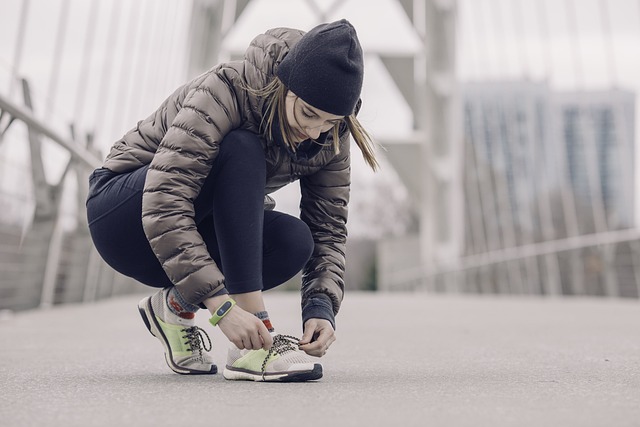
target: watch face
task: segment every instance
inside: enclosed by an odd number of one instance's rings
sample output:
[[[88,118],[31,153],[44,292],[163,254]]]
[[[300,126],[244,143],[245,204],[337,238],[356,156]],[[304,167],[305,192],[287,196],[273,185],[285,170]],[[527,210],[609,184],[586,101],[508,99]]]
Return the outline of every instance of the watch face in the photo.
[[[218,315],[216,316],[221,316],[225,314],[231,307],[232,305],[231,301],[226,301],[226,302],[222,304],[216,313]]]

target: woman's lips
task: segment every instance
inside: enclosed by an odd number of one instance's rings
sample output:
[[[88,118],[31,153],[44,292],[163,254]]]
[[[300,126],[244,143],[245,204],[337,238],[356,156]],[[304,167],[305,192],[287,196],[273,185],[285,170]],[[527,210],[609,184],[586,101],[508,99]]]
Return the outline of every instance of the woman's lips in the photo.
[[[294,130],[294,135],[302,141],[303,141],[309,138],[307,136],[299,131],[298,130]]]

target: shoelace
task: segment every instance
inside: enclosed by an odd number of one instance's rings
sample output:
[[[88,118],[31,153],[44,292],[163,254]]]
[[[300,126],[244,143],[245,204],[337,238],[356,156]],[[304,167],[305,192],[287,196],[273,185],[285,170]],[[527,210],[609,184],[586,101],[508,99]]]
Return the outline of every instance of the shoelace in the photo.
[[[273,339],[273,344],[266,356],[262,364],[262,369],[261,367],[263,381],[265,379],[266,371],[266,366],[268,361],[272,355],[277,354],[281,355],[285,353],[290,351],[294,351],[298,350],[299,343],[299,339],[293,336],[281,334],[276,334]]]
[[[199,357],[202,358],[202,351],[212,351],[212,344],[210,339],[206,331],[201,328],[197,326],[193,326],[182,330],[186,333],[182,336],[185,338],[191,352],[198,351]],[[205,345],[204,337],[206,339],[209,346]]]

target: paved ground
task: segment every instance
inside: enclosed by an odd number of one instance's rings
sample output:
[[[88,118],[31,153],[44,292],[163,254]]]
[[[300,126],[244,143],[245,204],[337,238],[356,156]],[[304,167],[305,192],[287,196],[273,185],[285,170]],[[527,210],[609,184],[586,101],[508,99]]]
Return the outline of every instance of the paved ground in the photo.
[[[0,425],[13,426],[250,426],[519,426],[640,426],[640,302],[612,300],[548,300],[490,297],[455,297],[418,294],[348,294],[338,321],[338,340],[324,359],[325,376],[320,382],[301,384],[269,384],[226,382],[221,375],[190,377],[172,374],[164,364],[160,344],[145,330],[136,309],[137,295],[88,305],[63,307],[19,314],[0,321]],[[292,293],[271,293],[266,296],[273,320],[280,330],[300,335],[298,296]],[[214,357],[222,364],[226,349],[221,332],[207,326],[205,312],[197,320],[215,340]]]

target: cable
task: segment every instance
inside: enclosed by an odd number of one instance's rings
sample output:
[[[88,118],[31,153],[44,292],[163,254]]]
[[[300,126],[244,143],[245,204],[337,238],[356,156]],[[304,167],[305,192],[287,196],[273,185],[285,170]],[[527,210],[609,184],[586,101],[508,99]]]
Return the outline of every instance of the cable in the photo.
[[[491,60],[494,56],[490,48],[488,33],[487,29],[488,25],[485,25],[485,19],[484,8],[480,7],[480,9],[477,14],[477,18],[476,21],[478,25],[478,34],[479,32],[478,40],[482,40],[482,36],[484,36],[486,40],[479,41],[479,45],[484,47],[484,54],[482,55],[487,61],[487,70],[490,77],[493,72],[493,64]],[[473,2],[478,5],[482,5],[481,0]]]
[[[16,43],[14,52],[12,68],[13,73],[10,76],[8,95],[9,99],[11,99],[20,68],[27,25],[28,10],[29,8],[30,0],[23,0],[19,21],[16,39]]]
[[[571,37],[573,47],[571,51],[573,62],[576,81],[576,89],[584,89],[584,78],[581,60],[581,45],[577,28],[577,15],[575,5],[573,0],[565,0],[567,23],[567,27]]]
[[[161,28],[161,37],[159,37],[159,46],[157,53],[154,57],[155,61],[154,66],[154,80],[152,86],[150,84],[151,96],[154,100],[157,99],[159,94],[163,94],[164,90],[163,82],[167,74],[167,57],[166,46],[168,46],[171,39],[168,38],[169,33],[167,29],[171,29],[175,34],[175,25],[170,25],[171,21],[171,17],[175,15],[169,11],[168,7],[161,7],[164,13],[163,16]]]
[[[468,46],[470,52],[465,56],[472,58],[470,67],[474,72],[474,76],[471,80],[479,80],[482,67],[476,43],[478,37],[473,34],[473,26],[474,19],[470,19],[471,13],[471,6],[470,2],[466,0],[461,0],[461,4],[464,1],[465,5],[460,4],[460,24],[458,27],[459,37],[460,43],[458,48],[461,56],[462,57],[464,53],[462,46]]]
[[[171,49],[171,53],[169,56],[169,64],[173,67],[167,69],[172,73],[167,76],[166,84],[169,86],[167,90],[172,91],[175,87],[184,83],[187,68],[185,64],[188,63],[184,50],[187,35],[185,30],[189,23],[189,9],[186,7],[179,7],[183,4],[176,2],[178,9],[176,15],[177,18],[175,27],[180,30],[181,37],[173,37]],[[186,76],[190,78],[194,76]]]
[[[54,47],[53,60],[46,98],[45,99],[46,105],[45,103],[44,117],[46,121],[50,120],[57,93],[60,69],[64,52],[64,48],[69,10],[69,0],[63,0],[60,12],[56,39]]]
[[[95,0],[91,2],[84,40],[83,58],[79,75],[79,80],[76,89],[76,95],[74,113],[74,120],[77,125],[81,125],[83,121],[84,106],[87,98],[87,88],[89,79],[92,75],[89,71],[93,56],[96,27],[97,14],[100,0]]]
[[[140,89],[144,83],[141,72],[144,48],[144,34],[149,21],[146,19],[149,2],[146,0],[140,0],[136,3],[140,6],[136,11],[136,29],[134,37],[130,42],[129,46],[131,50],[125,53],[130,59],[130,61],[126,61],[128,65],[128,71],[127,75],[122,77],[125,81],[122,85],[127,88],[121,98],[123,105],[118,110],[120,113],[120,129],[130,126],[130,122],[137,121],[135,117],[133,117],[138,113],[132,109],[134,101],[140,97]]]
[[[111,132],[122,133],[124,129],[117,127],[121,122],[122,114],[127,107],[122,104],[122,100],[126,97],[127,83],[128,79],[131,75],[130,68],[131,62],[129,61],[134,54],[128,50],[128,47],[136,43],[136,38],[137,34],[135,22],[137,21],[141,3],[139,0],[138,2],[126,3],[130,5],[127,22],[125,26],[125,37],[122,45],[121,54],[122,59],[119,72],[117,76],[116,84],[117,86],[114,92],[115,96],[116,105],[112,107],[112,112],[110,130]]]
[[[540,27],[540,32],[541,38],[545,41],[540,45],[546,47],[543,51],[543,55],[545,66],[545,73],[550,81],[553,74],[551,49],[550,51],[551,42],[549,35],[549,26],[547,20],[547,16],[545,4],[545,0],[539,0],[534,2],[537,7],[538,15],[538,23]]]
[[[513,0],[513,7],[512,7],[516,32],[522,42],[518,43],[521,48],[517,49],[523,76],[527,79],[529,76],[530,67],[528,57],[528,50],[526,40],[524,33],[524,22],[523,9],[520,0]]]
[[[147,36],[146,41],[147,39],[146,47],[142,50],[146,52],[142,60],[143,66],[143,70],[141,73],[141,80],[138,84],[139,89],[137,92],[136,106],[132,110],[135,115],[140,115],[146,112],[142,111],[147,107],[144,101],[148,102],[149,98],[148,93],[151,86],[150,64],[151,62],[151,53],[154,49],[152,41],[160,39],[157,34],[159,17],[159,12],[161,8],[154,2],[153,12],[149,21],[150,23],[150,29],[146,32]]]
[[[119,0],[111,2],[111,15],[108,24],[105,50],[106,52],[102,66],[100,68],[102,72],[99,85],[100,88],[98,96],[96,99],[96,109],[94,130],[97,136],[100,136],[100,132],[106,123],[106,116],[107,108],[111,91],[111,82],[113,77],[114,55],[117,42],[117,36],[120,32],[119,29],[121,20],[121,4]],[[115,34],[115,37],[110,37],[111,33]]]
[[[509,72],[509,56],[508,49],[507,34],[503,20],[501,15],[503,10],[502,4],[500,0],[496,0],[496,9],[492,16],[494,18],[492,27],[494,31],[493,32],[497,55],[496,58],[498,61],[498,69],[507,70],[507,76]],[[498,79],[504,79],[505,75],[498,75]],[[499,58],[501,52],[503,58]],[[502,61],[502,66],[499,65]]]
[[[167,45],[169,47],[163,51],[162,50],[158,56],[159,60],[159,67],[161,71],[156,74],[163,76],[157,80],[156,88],[154,90],[154,94],[162,93],[162,96],[164,96],[169,87],[174,85],[174,80],[171,76],[169,69],[171,66],[175,66],[175,59],[174,57],[176,49],[177,32],[179,26],[177,22],[180,9],[180,2],[174,2],[174,7],[172,12],[167,15],[172,25],[165,25],[165,28],[171,28],[170,35]]]
[[[613,47],[613,39],[608,4],[606,0],[600,0],[599,3],[600,15],[602,28],[605,41],[605,55],[608,59],[607,63],[608,65],[609,79],[614,87],[618,87],[618,76],[616,62]]]

